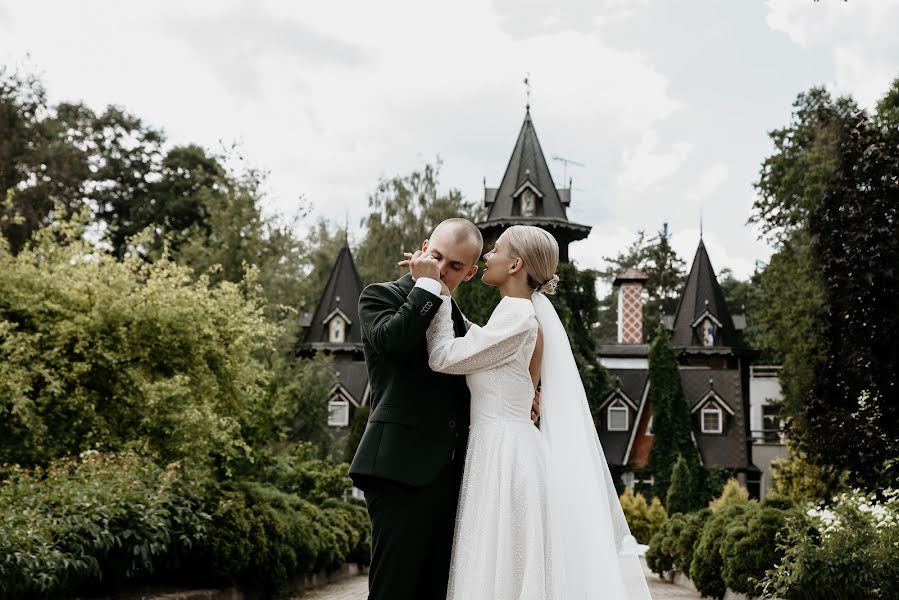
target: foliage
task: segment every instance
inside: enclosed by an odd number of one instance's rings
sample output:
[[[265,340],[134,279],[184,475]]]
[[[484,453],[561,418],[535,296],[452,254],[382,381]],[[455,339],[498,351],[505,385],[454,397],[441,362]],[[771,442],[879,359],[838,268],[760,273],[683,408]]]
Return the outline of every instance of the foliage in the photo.
[[[880,492],[886,500],[878,501],[874,495],[856,491],[835,497],[832,508],[811,508],[805,516],[789,519],[786,530],[779,539],[783,557],[777,568],[769,570],[762,586],[765,593],[789,600],[838,600],[859,598],[886,599],[899,597],[899,554],[895,551],[899,543],[899,493],[891,488]]]
[[[44,463],[51,458],[100,446],[113,450],[134,447],[145,448],[164,461],[181,460],[198,463],[242,457],[250,450],[242,431],[264,411],[266,369],[255,356],[265,351],[275,330],[261,315],[261,302],[251,274],[242,285],[225,283],[212,287],[204,277],[195,282],[190,272],[164,259],[150,265],[136,257],[120,262],[82,242],[79,229],[70,223],[60,222],[41,231],[35,244],[14,256],[0,247],[0,436],[6,441],[0,448],[0,460],[28,465]]]
[[[701,503],[699,499],[700,492],[697,488],[701,483],[695,475],[698,469],[692,471],[685,458],[679,454],[673,467],[665,504],[667,509],[673,513],[685,513],[697,509]]]
[[[739,504],[743,504],[749,501],[749,497],[748,490],[741,485],[736,479],[731,478],[726,483],[720,495],[714,499],[709,503],[709,507],[713,512],[717,512],[728,506]]]
[[[662,227],[654,237],[648,239],[644,231],[639,231],[635,240],[624,252],[620,252],[616,257],[604,257],[608,267],[598,273],[599,277],[610,286],[617,275],[632,267],[648,273],[649,279],[645,282],[644,291],[646,298],[644,309],[643,329],[645,334],[650,334],[656,331],[661,322],[661,315],[671,315],[675,313],[686,276],[684,260],[679,257],[671,246],[671,235],[667,223],[663,223]],[[600,316],[597,337],[604,342],[615,341],[617,333],[617,291],[611,288],[609,292],[600,302]]]
[[[0,491],[0,593],[4,598],[31,595],[49,595],[83,588],[103,582],[107,586],[152,572],[173,556],[185,554],[204,539],[210,517],[202,511],[198,488],[185,480],[177,462],[162,468],[130,452],[111,456],[87,450],[77,459],[67,458],[52,461],[46,470],[10,469]]]
[[[724,566],[721,549],[728,528],[734,520],[747,511],[752,510],[754,506],[751,502],[741,502],[727,505],[711,515],[704,525],[701,533],[695,545],[690,568],[690,576],[697,589],[702,595],[717,598],[722,598],[726,590],[722,572]]]
[[[660,326],[650,348],[649,361],[649,386],[648,400],[652,409],[654,441],[650,451],[649,466],[654,478],[653,495],[667,499],[675,462],[679,456],[683,457],[692,482],[687,488],[693,495],[681,497],[684,505],[698,508],[704,500],[705,483],[703,470],[699,462],[699,455],[692,436],[692,425],[688,407],[683,393],[677,361],[666,331]],[[674,512],[669,506],[669,511]]]
[[[641,493],[635,494],[630,488],[626,488],[624,493],[619,497],[621,506],[632,534],[640,544],[646,544],[667,520],[667,513],[658,498],[653,498],[649,504]]]
[[[806,453],[788,440],[787,445],[789,456],[784,459],[775,459],[772,463],[772,472],[775,492],[792,500],[797,503],[810,501],[817,502],[834,495],[845,490],[847,486],[847,474],[845,470],[831,465],[819,465],[811,462]]]
[[[475,204],[464,201],[460,191],[451,188],[446,194],[439,192],[439,178],[441,162],[438,158],[435,164],[426,164],[422,169],[406,175],[381,180],[375,191],[369,198],[370,213],[363,220],[367,233],[355,252],[363,284],[396,279],[401,275],[396,264],[403,256],[403,252],[413,252],[421,248],[422,242],[429,237],[435,226],[447,218],[460,217],[477,222],[480,213]]]
[[[783,557],[784,549],[776,543],[777,535],[785,529],[788,520],[801,515],[801,511],[780,509],[764,503],[760,506],[752,505],[751,509],[735,517],[727,528],[720,550],[723,562],[722,579],[729,588],[736,592],[760,596],[763,592],[761,581],[765,578],[766,571],[775,567]]]
[[[890,142],[896,135],[886,136],[864,112],[843,122],[835,147],[836,170],[820,201],[811,214],[809,226],[824,284],[824,339],[825,361],[819,364],[805,413],[808,427],[803,447],[817,463],[847,466],[850,483],[874,491],[899,480],[899,403],[895,402],[899,381],[899,314],[895,309],[899,288],[899,196],[899,146]],[[899,89],[899,78],[893,86]]]
[[[650,542],[650,547],[646,557],[647,563],[651,570],[661,575],[670,570],[675,569],[690,577],[690,568],[696,543],[702,531],[705,521],[713,514],[706,508],[701,510],[689,513],[676,513],[655,533]]]
[[[349,467],[347,463],[336,463],[328,457],[322,459],[320,449],[307,441],[297,445],[290,454],[276,456],[271,465],[266,468],[261,479],[282,491],[295,494],[317,504],[322,504],[328,499],[341,499],[345,491],[353,485],[348,475]]]

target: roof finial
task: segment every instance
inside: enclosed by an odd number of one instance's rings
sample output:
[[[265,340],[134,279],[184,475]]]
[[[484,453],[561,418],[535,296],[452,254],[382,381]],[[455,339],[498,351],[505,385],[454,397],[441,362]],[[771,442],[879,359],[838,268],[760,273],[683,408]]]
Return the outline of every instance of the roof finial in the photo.
[[[349,246],[348,239],[348,230],[349,224],[348,226],[349,221],[348,212],[347,210],[345,213],[345,226],[344,230],[345,244],[347,246]]]
[[[702,207],[700,207],[700,240],[702,240],[703,236],[703,214]]]
[[[529,112],[530,106],[530,100],[531,88],[529,80],[530,79],[530,75],[528,72],[523,80],[523,82],[526,88],[526,111]]]

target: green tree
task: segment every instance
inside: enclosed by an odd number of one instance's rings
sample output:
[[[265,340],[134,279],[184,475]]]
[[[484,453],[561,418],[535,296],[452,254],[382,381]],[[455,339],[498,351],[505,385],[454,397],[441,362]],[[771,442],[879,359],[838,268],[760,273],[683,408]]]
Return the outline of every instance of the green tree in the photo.
[[[660,326],[651,345],[649,357],[649,387],[648,398],[652,411],[654,436],[648,466],[653,475],[653,494],[667,499],[675,462],[680,455],[691,475],[693,491],[704,490],[705,484],[697,450],[693,439],[690,413],[683,393],[677,360],[666,332]],[[675,510],[667,507],[672,514]]]
[[[701,483],[696,476],[698,469],[691,469],[683,455],[679,454],[673,466],[665,504],[666,509],[672,513],[688,513],[701,507],[702,502],[699,498],[701,491],[699,487]]]
[[[370,412],[369,407],[365,406],[356,408],[353,417],[350,432],[345,441],[343,457],[344,462],[351,463],[360,442],[366,426]]]
[[[440,159],[434,164],[428,164],[422,169],[406,175],[380,181],[375,191],[369,198],[370,214],[361,221],[367,227],[365,236],[358,246],[356,254],[361,277],[366,284],[378,281],[393,280],[402,274],[395,263],[402,259],[403,252],[414,252],[431,233],[436,225],[447,218],[456,217],[468,218],[476,223],[479,219],[479,210],[475,205],[464,200],[459,190],[452,189],[442,194],[439,189]]]
[[[599,276],[610,286],[618,274],[631,267],[646,272],[649,277],[644,287],[647,298],[644,308],[644,332],[655,332],[663,315],[673,315],[677,308],[686,275],[684,262],[671,247],[671,235],[667,223],[663,223],[662,227],[653,238],[647,238],[645,232],[639,231],[635,240],[625,251],[621,252],[615,257],[605,257],[607,268],[599,272]],[[613,341],[617,334],[617,294],[614,288],[600,301],[599,311],[601,315],[596,333],[597,337],[604,341]]]

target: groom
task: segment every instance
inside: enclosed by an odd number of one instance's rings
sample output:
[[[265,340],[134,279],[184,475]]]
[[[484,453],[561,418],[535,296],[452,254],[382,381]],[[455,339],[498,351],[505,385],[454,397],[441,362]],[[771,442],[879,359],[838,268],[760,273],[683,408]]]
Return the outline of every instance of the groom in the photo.
[[[479,229],[468,220],[457,218],[442,221],[414,255],[399,264],[408,265],[411,272],[395,281],[370,285],[360,294],[359,306],[364,353],[370,380],[372,412],[349,471],[356,487],[363,490],[372,525],[372,556],[369,577],[370,600],[445,600],[459,490],[468,436],[470,395],[464,377],[433,372],[429,367],[425,333],[442,303],[440,296],[444,284],[451,294],[461,282],[473,279],[484,244]],[[455,336],[464,336],[469,325],[454,301],[451,310]]]

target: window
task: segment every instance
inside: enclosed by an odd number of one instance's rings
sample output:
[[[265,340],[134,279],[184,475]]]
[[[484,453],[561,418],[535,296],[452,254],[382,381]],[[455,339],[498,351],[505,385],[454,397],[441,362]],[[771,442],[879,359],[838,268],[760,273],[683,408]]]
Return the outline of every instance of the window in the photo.
[[[702,433],[706,433],[719,434],[723,432],[723,413],[721,409],[714,405],[709,405],[701,410],[701,429]]]
[[[700,336],[703,346],[714,346],[716,339],[716,327],[711,319],[705,319],[702,323]]]
[[[329,410],[328,425],[334,427],[344,427],[349,425],[349,403],[345,400],[341,398],[335,398],[330,401],[328,406]]]
[[[762,416],[763,438],[764,442],[772,443],[780,441],[780,437],[781,421],[778,407],[767,404],[762,406]]]
[[[522,214],[525,216],[533,216],[536,212],[536,196],[532,190],[528,189],[523,192],[522,199]]]
[[[339,316],[334,316],[329,324],[329,339],[331,343],[343,343],[345,340],[345,321]]]
[[[607,412],[607,431],[627,431],[629,423],[629,407],[620,400],[616,400],[609,405]]]

